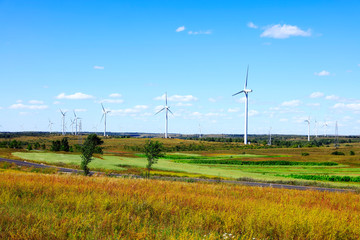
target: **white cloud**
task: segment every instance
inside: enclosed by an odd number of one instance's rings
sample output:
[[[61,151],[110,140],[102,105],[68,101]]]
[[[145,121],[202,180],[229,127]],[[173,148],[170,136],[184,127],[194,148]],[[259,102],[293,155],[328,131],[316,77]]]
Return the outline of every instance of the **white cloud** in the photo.
[[[168,97],[168,101],[180,102],[184,102],[197,101],[197,98],[191,95],[175,95]],[[165,94],[162,94],[164,95],[154,98],[154,100],[163,100],[164,102],[165,98]]]
[[[75,93],[71,95],[67,95],[64,93],[59,94],[56,98],[59,99],[69,99],[74,100],[91,99],[95,97],[90,95],[89,95],[79,92],[77,93]]]
[[[312,98],[319,98],[324,96],[324,93],[320,92],[313,92],[312,95],[311,93],[309,97]]]
[[[250,22],[246,25],[250,28],[252,28],[257,29],[259,27],[252,22]]]
[[[181,26],[177,28],[176,31],[176,32],[180,32],[185,30],[185,26]]]
[[[102,66],[95,66],[97,65],[93,66],[94,69],[99,70],[103,70],[105,68]]]
[[[43,101],[35,100],[30,100],[29,103],[31,104],[40,105],[45,103]]]
[[[229,113],[233,113],[238,112],[242,109],[239,108],[229,108],[228,111]]]
[[[306,105],[309,105],[307,106],[315,107],[319,107],[320,105],[320,103],[310,103]]]
[[[259,36],[264,37],[279,39],[283,39],[288,38],[292,36],[301,36],[306,37],[311,36],[311,30],[309,29],[306,31],[300,29],[299,27],[291,25],[283,24],[285,25],[276,24],[278,25],[273,25],[265,28],[265,31]]]
[[[360,67],[360,64],[357,65]]]
[[[101,103],[115,103],[120,104],[124,102],[124,100],[120,99],[104,99],[98,102]]]
[[[148,109],[148,106],[146,105],[137,105],[132,108],[121,109],[115,110],[111,110],[110,114],[113,115],[133,115],[133,116],[137,113],[139,113],[143,111],[144,110]]]
[[[322,71],[317,73],[316,71],[314,74],[314,75],[319,76],[329,76],[330,74],[331,73],[325,70]]]
[[[248,115],[249,117],[258,115],[260,113],[258,111],[254,110],[250,110],[248,113]]]
[[[359,112],[360,110],[360,103],[354,103],[346,104],[342,103],[338,103],[334,105],[333,108],[338,109],[347,110]]]
[[[59,101],[54,101],[53,103],[54,105],[58,105],[62,103]]]
[[[246,99],[246,97],[240,97],[242,98],[237,98],[235,101],[239,103],[245,103]]]
[[[49,107],[46,105],[27,105],[20,103],[15,103],[17,104],[12,104],[14,105],[9,106],[9,109],[24,109],[37,110],[41,110],[46,109]]]
[[[210,30],[206,30],[208,31],[189,31],[188,34],[190,35],[194,35],[207,34],[207,35],[212,33],[212,31]]]
[[[74,109],[75,112],[86,112],[88,110],[86,109]]]
[[[285,118],[282,118],[278,120],[281,122],[287,122],[289,120]]]
[[[194,104],[190,103],[184,103],[180,102],[175,105],[181,107],[191,106]]]
[[[122,97],[122,95],[118,93],[113,93],[109,95],[109,97],[114,98],[118,98]]]
[[[292,100],[290,101],[286,101],[281,104],[281,106],[290,107],[295,107],[300,105],[301,101],[299,100]]]
[[[330,96],[326,96],[325,99],[328,100],[339,100],[340,98],[338,96],[334,95],[328,95]]]
[[[16,103],[22,103],[24,101],[20,100],[17,100]]]
[[[208,101],[214,103],[218,101],[214,98],[208,98]]]

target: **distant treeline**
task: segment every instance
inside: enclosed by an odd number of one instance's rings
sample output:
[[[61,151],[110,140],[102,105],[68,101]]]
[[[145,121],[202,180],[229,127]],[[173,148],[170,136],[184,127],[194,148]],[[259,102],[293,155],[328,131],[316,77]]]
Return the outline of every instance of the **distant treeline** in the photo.
[[[330,146],[331,144],[335,144],[335,139],[327,138],[319,138],[311,141],[303,140],[295,140],[289,137],[288,139],[284,137],[285,138],[276,138],[272,139],[270,146],[268,140],[262,138],[256,139],[258,138],[249,139],[249,142],[253,145],[255,145],[267,147],[279,147],[294,148],[311,147]],[[221,137],[201,137],[203,138],[195,137],[191,137],[187,140],[197,140],[211,142],[237,143],[242,143],[244,138]],[[350,137],[345,139],[339,139],[337,143],[348,143],[359,142],[360,138],[356,137]],[[248,147],[244,146],[246,148],[252,148]]]

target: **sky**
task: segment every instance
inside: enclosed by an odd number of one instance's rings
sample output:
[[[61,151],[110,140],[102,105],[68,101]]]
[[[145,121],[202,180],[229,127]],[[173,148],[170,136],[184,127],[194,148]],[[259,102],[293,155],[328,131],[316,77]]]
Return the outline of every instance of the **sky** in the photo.
[[[198,134],[244,134],[244,95],[231,96],[244,88],[247,66],[249,65],[248,87],[254,91],[249,94],[249,134],[268,134],[271,128],[272,134],[307,134],[308,127],[305,120],[310,119],[311,135],[334,134],[337,121],[339,135],[360,135],[360,30],[360,2],[356,0],[270,1],[225,1],[201,0],[197,1],[143,0],[100,1],[96,0],[61,1],[29,0],[0,0],[0,66],[1,98],[0,105],[0,131],[50,131],[61,131],[61,110],[67,112],[65,121],[68,133],[73,130],[74,110],[81,119],[83,131],[103,131],[103,126],[101,102],[110,112],[107,117],[107,130],[114,132],[143,132],[164,133],[165,113],[154,114],[165,105],[164,97],[167,92],[169,107],[174,114],[169,117],[169,133]]]

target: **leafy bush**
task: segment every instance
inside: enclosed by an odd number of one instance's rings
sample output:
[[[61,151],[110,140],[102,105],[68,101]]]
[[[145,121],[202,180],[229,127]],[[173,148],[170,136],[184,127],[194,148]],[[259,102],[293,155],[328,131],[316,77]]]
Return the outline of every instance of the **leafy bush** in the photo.
[[[350,153],[350,155],[355,155],[355,152],[351,150]]]
[[[330,154],[334,155],[346,155],[342,152],[338,151],[335,151]]]
[[[291,174],[289,175],[278,175],[280,176],[294,178],[298,179],[315,180],[329,181],[336,182],[360,182],[360,176],[356,177],[348,176],[338,176],[320,175],[305,175]]]
[[[306,152],[301,153],[302,156],[309,156],[310,154]]]

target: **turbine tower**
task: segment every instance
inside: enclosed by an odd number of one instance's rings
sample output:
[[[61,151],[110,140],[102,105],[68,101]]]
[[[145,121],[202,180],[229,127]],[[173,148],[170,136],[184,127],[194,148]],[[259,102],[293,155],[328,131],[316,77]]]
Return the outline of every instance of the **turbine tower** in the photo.
[[[103,113],[102,117],[101,122],[104,117],[104,137],[106,137],[106,118],[107,114],[111,112],[111,111],[108,110],[108,111],[104,108],[103,104],[101,104],[103,112]]]
[[[248,65],[247,70],[246,79],[244,87],[245,88],[241,91],[232,95],[233,96],[237,95],[241,93],[244,93],[245,95],[245,121],[244,138],[244,143],[245,145],[248,144],[247,136],[248,134],[248,93],[252,92],[252,90],[251,89],[247,89],[247,85],[248,75],[249,66]]]
[[[170,108],[167,103],[167,93],[165,93],[165,106],[154,115],[156,115],[164,110],[165,110],[165,138],[168,138],[168,112],[169,112],[173,115],[175,115],[171,112]]]
[[[269,136],[268,145],[271,146],[272,145],[271,140],[271,133],[272,127],[270,127],[269,132]]]
[[[59,109],[62,115],[62,135],[65,135],[65,118],[66,112],[64,112],[60,109]]]
[[[308,119],[303,122],[307,122],[308,124],[308,141],[310,141],[310,117],[308,117]]]
[[[78,130],[77,132],[78,126],[77,120],[82,118],[77,117],[75,110],[72,112],[74,113],[75,121],[75,135],[78,135]]]
[[[50,119],[49,122],[49,123],[48,127],[50,131],[49,133],[51,134],[52,133],[52,129],[53,121],[52,123]]]
[[[325,121],[323,125],[324,129],[324,137],[328,136],[327,135],[327,129],[328,125],[326,121]]]

